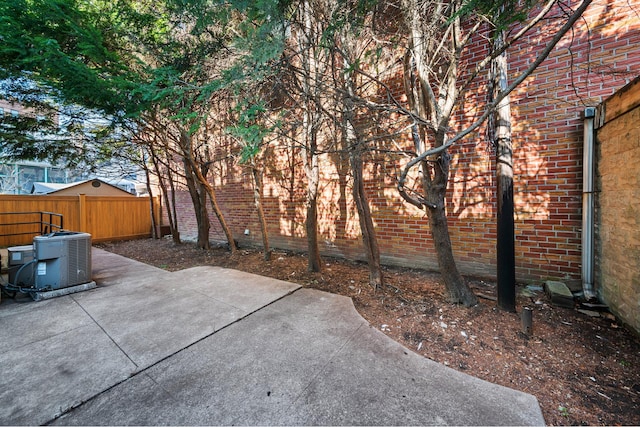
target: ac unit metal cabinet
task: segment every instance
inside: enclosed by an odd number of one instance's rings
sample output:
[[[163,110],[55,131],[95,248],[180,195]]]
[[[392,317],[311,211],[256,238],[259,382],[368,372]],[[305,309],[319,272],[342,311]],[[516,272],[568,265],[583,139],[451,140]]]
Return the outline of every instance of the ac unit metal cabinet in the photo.
[[[35,267],[35,281],[34,285],[37,289],[48,290],[53,290],[86,283],[91,281],[91,235],[86,233],[62,231],[42,236],[33,237],[34,258],[38,261]]]
[[[31,284],[33,280],[33,275],[34,267],[32,263],[31,263],[34,257],[34,252],[33,245],[25,245],[23,246],[16,246],[7,248],[8,256],[9,277],[8,278],[10,284],[17,285]],[[20,277],[16,276],[20,271]],[[23,266],[28,263],[30,265]]]

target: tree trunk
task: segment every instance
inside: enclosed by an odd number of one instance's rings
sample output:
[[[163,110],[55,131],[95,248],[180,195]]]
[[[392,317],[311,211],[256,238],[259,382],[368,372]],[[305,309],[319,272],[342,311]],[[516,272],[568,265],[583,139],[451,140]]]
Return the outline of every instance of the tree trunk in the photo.
[[[157,217],[155,208],[151,186],[150,181],[150,175],[149,166],[145,159],[144,152],[144,148],[141,148],[140,152],[141,156],[141,161],[145,174],[146,185],[147,191],[149,195],[150,207],[151,222],[152,230],[152,238],[156,239],[160,238],[157,227],[156,218]]]
[[[457,268],[453,254],[448,228],[447,218],[444,207],[441,203],[438,207],[429,209],[429,222],[433,240],[436,251],[439,268],[447,291],[450,303],[462,304],[468,307],[476,305],[478,303],[477,299],[460,274]]]
[[[226,221],[218,204],[214,187],[210,183],[206,182],[202,184],[209,197],[210,202],[215,215],[220,223],[227,240],[229,248],[233,256],[237,251],[237,246],[231,230],[226,222]],[[206,180],[203,176],[202,179]]]
[[[175,181],[173,177],[173,173],[171,169],[171,163],[169,158],[167,156],[167,175],[171,192],[171,199],[169,200],[167,195],[165,194],[167,206],[168,206],[168,212],[172,212],[172,220],[170,217],[170,227],[172,236],[172,240],[174,244],[181,244],[179,229],[179,222],[177,213],[176,200],[176,194]]]
[[[369,284],[377,289],[383,286],[383,275],[380,260],[380,253],[370,209],[364,187],[362,154],[360,144],[359,144],[350,152],[350,162],[354,180],[353,185],[353,195],[358,213],[360,228],[361,228],[362,238],[369,269]]]
[[[263,187],[263,182],[261,172],[253,165],[251,169],[254,182],[254,201],[258,216],[262,236],[263,246],[263,255],[265,261],[270,261],[271,257],[271,252],[266,222],[264,214],[262,201]]]
[[[154,152],[153,151],[153,147],[149,147],[148,150],[149,155],[154,168],[155,173],[158,178],[158,183],[160,187],[161,195],[161,200],[164,200],[166,206],[167,212],[167,217],[171,226],[172,220],[172,214],[169,206],[167,202],[166,187],[164,180],[160,172],[158,163]],[[150,196],[151,194],[150,175],[151,174],[147,173],[147,190]],[[160,238],[154,230],[153,236],[156,238]],[[155,229],[156,224],[154,220],[153,225]],[[163,219],[160,219],[161,224]],[[162,216],[162,211],[160,213]]]
[[[308,271],[313,272],[321,272],[321,262],[318,239],[317,210],[317,194],[311,191],[309,191],[307,202],[307,209],[305,225],[307,237],[308,249]]]
[[[317,200],[319,184],[319,166],[317,136],[319,123],[320,85],[322,74],[317,59],[318,50],[317,37],[319,37],[312,12],[312,3],[306,0],[301,3],[299,8],[301,29],[298,33],[298,40],[302,73],[300,81],[304,100],[303,105],[303,117],[302,130],[304,137],[304,145],[303,156],[304,168],[307,179],[307,190],[305,230],[307,235],[308,253],[308,272],[321,272],[321,261],[318,240]]]
[[[160,162],[156,154],[153,150],[153,146],[148,149],[155,171],[156,175],[158,178],[158,182],[161,188],[161,196],[164,201],[167,211],[167,216],[172,236],[173,244],[181,244],[179,233],[177,229],[177,218],[175,200],[175,191],[173,177],[168,165],[167,164],[166,177],[160,167]],[[171,187],[172,195],[171,201],[168,196],[167,179]],[[151,192],[149,187],[149,192]]]
[[[457,269],[449,233],[445,201],[446,192],[449,176],[450,155],[446,150],[436,159],[433,168],[432,181],[423,183],[428,202],[429,222],[437,256],[439,268],[443,278],[450,302],[464,305],[468,307],[475,305],[479,302]],[[436,146],[442,145],[444,141],[444,130],[436,133]],[[426,177],[431,175],[422,174]]]
[[[214,187],[210,184],[206,177],[206,173],[208,166],[198,165],[194,158],[194,154],[192,150],[192,143],[190,135],[184,130],[180,130],[180,144],[185,162],[189,165],[192,173],[198,184],[203,197],[203,201],[202,205],[206,212],[206,196],[208,195],[213,210],[220,224],[227,239],[230,251],[235,254],[237,250],[237,246],[232,233],[226,222],[217,202],[216,195]],[[204,168],[201,171],[200,167]]]
[[[420,162],[422,186],[424,198],[408,195],[404,186],[403,177],[398,188],[403,198],[419,208],[426,207],[428,212],[429,223],[439,267],[450,302],[467,306],[474,306],[479,302],[459,272],[454,257],[449,233],[445,200],[449,177],[450,156],[447,150]],[[424,86],[428,85],[426,78],[416,78],[416,65],[407,57],[405,64],[405,77],[406,93],[414,114],[423,117],[433,115],[424,113],[438,110],[435,98],[424,95]],[[412,136],[417,156],[426,152],[425,138],[426,132],[425,127],[414,124],[412,128]],[[434,147],[442,147],[445,142],[448,125],[448,115],[443,115],[438,122],[439,126],[433,133]]]
[[[205,187],[200,182],[196,181],[194,185],[198,188],[196,192],[198,196],[198,204],[200,208],[200,214],[203,219],[202,224],[198,226],[198,245],[203,249],[210,249],[210,231],[211,225],[210,220],[208,215],[207,202],[207,195]],[[202,229],[200,228],[202,225]]]
[[[353,176],[353,195],[357,210],[364,248],[369,270],[369,284],[375,289],[381,288],[383,284],[383,275],[380,260],[380,253],[369,204],[364,187],[363,166],[363,152],[365,147],[356,126],[353,100],[355,96],[355,85],[353,79],[353,73],[349,71],[348,65],[345,61],[345,85],[349,96],[344,101],[344,132],[350,157],[350,164]]]
[[[202,187],[198,185],[198,182],[194,172],[192,163],[185,157],[183,160],[185,171],[186,182],[192,201],[196,218],[198,231],[197,242],[197,247],[203,249],[210,249],[209,236],[210,224],[206,204],[206,193],[201,193],[198,189],[202,190]]]
[[[321,262],[318,239],[317,204],[317,200],[319,185],[319,169],[316,139],[316,133],[311,122],[308,111],[305,115],[304,125],[307,142],[304,157],[304,165],[307,178],[307,206],[305,225],[308,248],[308,271],[313,272],[321,272]]]

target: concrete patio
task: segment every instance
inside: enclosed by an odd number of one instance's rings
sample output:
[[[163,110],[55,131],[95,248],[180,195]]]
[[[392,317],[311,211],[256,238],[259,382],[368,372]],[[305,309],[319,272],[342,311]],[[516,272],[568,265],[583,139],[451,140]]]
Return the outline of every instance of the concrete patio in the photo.
[[[216,267],[198,267],[173,273],[93,248],[93,277],[99,286],[95,289],[40,302],[4,299],[0,305],[0,423],[4,425],[48,424],[65,425],[340,425],[544,425],[544,420],[535,396],[489,383],[456,371],[415,354],[368,324],[355,310],[349,298],[308,289],[292,283]]]

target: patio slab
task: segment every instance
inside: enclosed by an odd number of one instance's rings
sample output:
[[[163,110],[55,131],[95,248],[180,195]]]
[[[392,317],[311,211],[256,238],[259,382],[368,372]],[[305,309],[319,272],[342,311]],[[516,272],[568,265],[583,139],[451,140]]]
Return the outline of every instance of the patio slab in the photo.
[[[259,425],[422,425],[429,424],[488,425],[544,425],[544,421],[536,397],[471,377],[417,355],[370,326],[355,310],[349,298],[305,288],[291,283],[215,267],[201,267],[172,273],[96,249],[93,253],[94,275],[98,288],[41,302],[2,301],[0,314],[0,364],[3,368],[0,378],[0,424],[115,425],[215,425],[226,424]]]

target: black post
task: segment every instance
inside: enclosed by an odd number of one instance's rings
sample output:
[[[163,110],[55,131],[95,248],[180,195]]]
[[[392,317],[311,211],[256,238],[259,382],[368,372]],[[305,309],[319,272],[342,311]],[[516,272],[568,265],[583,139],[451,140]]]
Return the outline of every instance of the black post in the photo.
[[[499,175],[497,181],[497,276],[498,307],[506,311],[515,311],[515,244],[514,221],[513,184],[513,178],[512,174]],[[497,161],[500,166],[507,166],[510,170],[512,157],[510,139],[507,143],[499,139],[497,150]],[[500,164],[508,161],[508,165]]]
[[[522,309],[521,317],[522,327],[522,331],[525,335],[530,336],[533,334],[533,310],[527,306]]]
[[[515,312],[515,236],[514,227],[513,164],[513,150],[511,136],[511,124],[510,101],[508,94],[498,104],[493,114],[493,125],[494,133],[492,139],[496,148],[497,207],[497,236],[496,251],[498,307],[506,311]],[[494,99],[507,88],[508,65],[506,55],[504,52],[492,60],[492,93]],[[494,41],[494,47],[498,50],[504,46],[504,34],[498,33]]]

